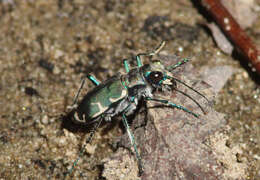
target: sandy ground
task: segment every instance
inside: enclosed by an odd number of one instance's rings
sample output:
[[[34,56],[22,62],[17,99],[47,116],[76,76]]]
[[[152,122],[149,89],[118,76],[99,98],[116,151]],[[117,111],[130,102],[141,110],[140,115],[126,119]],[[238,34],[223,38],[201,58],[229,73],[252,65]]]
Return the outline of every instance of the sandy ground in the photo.
[[[162,53],[177,54],[182,57],[194,57],[191,62],[197,71],[218,67],[229,66],[235,71],[216,96],[215,110],[224,114],[227,124],[224,129],[211,138],[211,142],[216,142],[213,148],[215,153],[223,153],[227,150],[237,163],[242,165],[244,170],[240,177],[230,175],[232,179],[260,179],[260,81],[259,76],[251,72],[240,56],[236,53],[232,56],[222,53],[214,41],[209,31],[204,25],[207,21],[193,3],[187,0],[181,1],[121,1],[113,0],[109,1],[59,0],[1,0],[0,5],[0,110],[0,179],[62,179],[77,157],[85,134],[89,131],[88,127],[80,126],[66,123],[62,118],[68,111],[67,107],[72,104],[74,96],[78,89],[82,77],[88,73],[93,73],[99,80],[104,80],[119,71],[123,71],[122,59],[127,58],[131,59],[135,54],[153,49],[163,40],[167,40],[167,44]],[[114,150],[111,146],[115,138],[121,135],[123,130],[116,122],[108,127],[104,126],[97,133],[88,151],[80,161],[68,178],[79,179],[102,179],[102,160],[110,156]],[[246,31],[256,44],[260,47],[260,18]],[[224,168],[229,165],[223,158],[216,161]],[[94,87],[90,82],[86,84],[83,94]],[[218,144],[218,138],[223,139],[225,143]],[[130,59],[130,65],[135,62]]]

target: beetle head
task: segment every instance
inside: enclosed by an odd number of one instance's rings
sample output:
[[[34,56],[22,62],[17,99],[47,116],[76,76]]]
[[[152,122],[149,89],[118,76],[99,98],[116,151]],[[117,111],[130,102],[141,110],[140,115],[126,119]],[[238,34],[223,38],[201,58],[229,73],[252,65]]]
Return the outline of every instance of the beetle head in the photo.
[[[172,77],[172,73],[166,70],[166,69],[163,65],[159,60],[154,60],[156,61],[152,61],[149,65],[144,66],[143,73],[146,80],[154,89],[163,90],[161,91],[168,90],[172,90],[173,87],[177,85],[176,84],[170,77]]]

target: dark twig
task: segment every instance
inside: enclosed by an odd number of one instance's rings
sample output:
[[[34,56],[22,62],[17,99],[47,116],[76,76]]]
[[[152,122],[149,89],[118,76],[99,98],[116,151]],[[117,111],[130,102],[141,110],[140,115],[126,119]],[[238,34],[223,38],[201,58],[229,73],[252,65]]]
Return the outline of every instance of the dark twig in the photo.
[[[239,25],[236,21],[228,11],[221,3],[219,0],[201,0],[202,5],[203,5],[212,16],[216,22],[221,28],[223,31],[234,44],[243,54],[248,60],[259,74],[260,74],[260,54],[257,48],[252,42],[245,32]]]

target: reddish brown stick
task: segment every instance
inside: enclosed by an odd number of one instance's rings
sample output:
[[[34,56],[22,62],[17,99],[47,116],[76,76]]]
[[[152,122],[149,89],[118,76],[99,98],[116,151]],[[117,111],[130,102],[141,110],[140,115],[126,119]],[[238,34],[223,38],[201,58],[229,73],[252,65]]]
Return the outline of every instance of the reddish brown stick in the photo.
[[[221,3],[219,0],[201,0],[202,4],[208,11],[213,17],[217,23],[234,44],[243,54],[249,61],[253,66],[260,75],[260,56],[259,52],[256,47],[252,42],[245,32],[239,25],[236,21],[228,11]]]

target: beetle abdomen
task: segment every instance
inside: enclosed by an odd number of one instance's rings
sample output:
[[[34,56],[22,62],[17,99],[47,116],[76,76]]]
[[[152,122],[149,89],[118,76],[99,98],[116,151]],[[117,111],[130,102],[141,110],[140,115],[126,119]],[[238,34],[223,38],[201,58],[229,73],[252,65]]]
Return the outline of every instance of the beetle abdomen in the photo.
[[[77,110],[78,116],[82,121],[84,117],[84,119],[89,121],[92,119],[96,118],[107,111],[109,108],[113,108],[113,104],[116,104],[121,100],[127,96],[127,89],[125,89],[121,82],[120,75],[118,74],[96,87],[85,96],[79,105]]]

